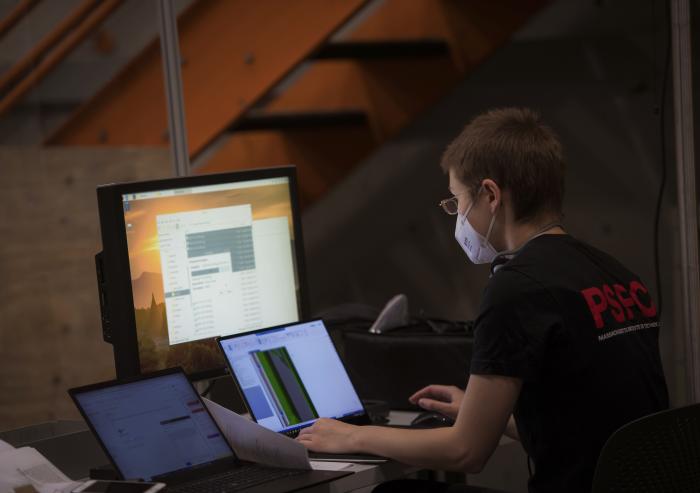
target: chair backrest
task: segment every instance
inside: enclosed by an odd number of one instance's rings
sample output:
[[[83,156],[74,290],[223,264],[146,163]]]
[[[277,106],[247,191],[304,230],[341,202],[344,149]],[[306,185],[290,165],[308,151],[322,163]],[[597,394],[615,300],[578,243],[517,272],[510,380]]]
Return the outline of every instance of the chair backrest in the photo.
[[[689,406],[660,412],[641,418],[622,427],[611,436],[601,451],[594,476],[592,493],[626,492],[645,493],[683,493],[700,492],[700,403]]]

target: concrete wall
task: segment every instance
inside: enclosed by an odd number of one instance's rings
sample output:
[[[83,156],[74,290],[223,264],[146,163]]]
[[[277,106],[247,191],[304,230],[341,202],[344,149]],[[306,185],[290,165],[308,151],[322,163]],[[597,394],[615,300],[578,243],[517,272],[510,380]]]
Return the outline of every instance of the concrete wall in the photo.
[[[664,307],[661,351],[673,404],[686,403],[683,329],[679,323],[679,272],[672,128],[672,99],[667,99],[668,178],[661,224],[661,287],[657,286],[654,272],[653,220],[661,173],[660,129],[659,108],[664,50],[663,15],[660,2],[656,5],[627,0],[612,2],[590,2],[559,0],[537,17],[506,46],[420,119],[364,162],[344,184],[304,215],[304,226],[312,306],[318,312],[349,301],[381,306],[395,293],[407,293],[413,312],[458,319],[474,318],[488,275],[488,267],[472,266],[453,238],[455,217],[446,216],[436,205],[450,194],[438,164],[443,150],[473,116],[493,107],[522,106],[536,108],[564,141],[568,161],[565,227],[571,234],[615,256],[644,279],[655,295],[663,291]],[[513,491],[526,491],[527,468],[524,453],[518,443],[499,448],[483,473],[469,482]]]
[[[94,256],[101,248],[95,188],[99,184],[170,176],[171,168],[167,151],[157,150],[24,149],[0,147],[0,301],[0,430],[58,419],[77,418],[78,414],[65,391],[69,388],[115,377],[111,346],[102,341],[94,262]]]
[[[306,214],[304,223],[313,307],[318,310],[348,301],[381,305],[397,292],[407,293],[414,311],[452,318],[473,318],[489,269],[471,265],[454,240],[454,218],[446,216],[436,204],[448,195],[447,183],[438,166],[442,151],[470,118],[491,107],[526,106],[537,109],[562,138],[568,158],[565,228],[572,234],[612,254],[641,276],[657,294],[654,272],[653,243],[653,219],[661,169],[659,119],[656,109],[660,95],[663,41],[658,18],[650,18],[651,10],[634,10],[635,1],[595,3],[563,0],[552,5],[460,86],[411,127],[368,159],[347,182]],[[684,401],[683,344],[680,329],[674,322],[678,261],[676,257],[674,217],[675,179],[671,156],[662,225],[662,278],[665,306],[662,348],[674,403]],[[669,117],[669,153],[672,149],[672,124]],[[669,103],[667,117],[673,112]]]
[[[489,268],[471,265],[453,238],[454,218],[445,215],[436,204],[448,195],[447,180],[438,167],[442,151],[472,117],[489,108],[508,106],[535,107],[562,137],[568,159],[565,223],[569,233],[612,254],[638,273],[657,294],[653,258],[653,219],[660,175],[659,118],[656,111],[660,95],[663,42],[659,17],[652,18],[650,9],[635,9],[637,1],[585,2],[562,0],[553,4],[425,116],[366,160],[344,184],[304,215],[304,225],[313,308],[318,311],[351,300],[380,306],[397,292],[406,292],[414,311],[452,318],[474,318]],[[674,402],[683,402],[683,354],[679,328],[674,325],[674,285],[677,273],[675,213],[673,207],[676,180],[671,168],[662,223],[662,275],[666,305],[662,343],[665,363]]]
[[[653,252],[653,219],[661,169],[658,105],[660,99],[663,44],[659,11],[654,18],[650,8],[638,9],[638,2],[580,2],[563,0],[555,3],[424,117],[369,158],[350,179],[305,215],[304,224],[313,308],[320,310],[349,301],[382,306],[394,293],[406,292],[413,310],[447,318],[474,318],[489,269],[471,265],[453,238],[454,218],[445,216],[436,204],[448,195],[447,182],[438,165],[442,151],[472,117],[489,108],[514,105],[536,108],[559,133],[566,148],[568,163],[565,225],[571,234],[613,255],[642,277],[656,294]],[[661,232],[662,286],[665,302],[661,341],[662,355],[673,403],[685,403],[684,340],[677,314],[679,268],[675,199],[675,174],[670,168]],[[523,491],[526,472],[524,455],[517,446],[498,451],[486,471],[472,483]],[[669,144],[669,168],[674,167]],[[669,142],[673,123],[668,118]]]

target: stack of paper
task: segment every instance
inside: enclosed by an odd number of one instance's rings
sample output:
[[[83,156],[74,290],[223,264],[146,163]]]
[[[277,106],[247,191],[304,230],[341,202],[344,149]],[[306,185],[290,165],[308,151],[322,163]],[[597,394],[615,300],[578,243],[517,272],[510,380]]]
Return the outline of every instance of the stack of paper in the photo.
[[[24,447],[17,449],[0,439],[0,493],[14,493],[14,488],[30,485],[40,493],[68,493],[80,483],[74,482],[60,471],[35,449],[30,447]]]

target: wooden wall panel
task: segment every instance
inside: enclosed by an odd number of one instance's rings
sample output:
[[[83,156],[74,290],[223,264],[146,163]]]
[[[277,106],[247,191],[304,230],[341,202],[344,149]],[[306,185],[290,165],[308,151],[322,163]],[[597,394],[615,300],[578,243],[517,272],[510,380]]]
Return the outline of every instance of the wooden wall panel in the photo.
[[[277,130],[234,133],[208,162],[196,170],[198,174],[291,164],[297,165],[299,193],[302,207],[310,205],[321,197],[330,188],[339,183],[354,165],[369,154],[376,144],[369,127],[362,125],[340,125],[321,128],[306,128],[290,130]]]
[[[461,69],[468,72],[491,56],[495,50],[507,42],[514,32],[526,22],[536,12],[548,4],[551,0],[493,0],[477,2],[466,2],[459,0],[440,0],[445,18],[450,32],[449,38],[456,62],[460,64]]]
[[[270,0],[259,2],[244,0],[208,0],[193,3],[179,18],[179,32],[181,44],[183,90],[190,154],[195,155],[302,61],[364,4],[366,0]],[[91,145],[98,146],[143,145],[167,145],[167,118],[158,40],[154,41],[94,97],[83,105],[59,130],[46,140],[49,145]]]
[[[289,87],[266,105],[264,110],[270,112],[297,111],[318,111],[351,110],[363,109],[369,111],[366,92],[363,84],[361,72],[356,61],[340,60],[325,60],[310,63],[305,72]]]
[[[348,33],[343,39],[355,41],[396,40],[431,38],[443,39],[447,34],[449,28],[442,4],[444,0],[384,0],[356,29]]]
[[[95,188],[100,183],[167,177],[172,171],[167,151],[145,148],[130,150],[0,148],[0,250],[0,430],[61,418],[76,418],[78,414],[66,392],[66,388],[114,377],[112,347],[102,341],[93,257],[101,246]]]

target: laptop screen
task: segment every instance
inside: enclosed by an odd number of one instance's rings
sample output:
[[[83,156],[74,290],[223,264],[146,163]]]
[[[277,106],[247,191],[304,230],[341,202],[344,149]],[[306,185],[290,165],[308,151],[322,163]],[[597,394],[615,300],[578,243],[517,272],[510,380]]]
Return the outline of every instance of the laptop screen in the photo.
[[[233,457],[233,452],[184,373],[177,372],[128,383],[116,383],[107,387],[82,391],[75,391],[72,395],[125,479],[150,479],[156,476],[211,463],[219,459]]]
[[[325,327],[321,319],[222,339],[220,343],[234,375],[244,395],[253,416],[258,423],[274,431],[283,432],[306,426],[320,417],[340,418],[364,413],[364,409]]]

